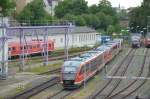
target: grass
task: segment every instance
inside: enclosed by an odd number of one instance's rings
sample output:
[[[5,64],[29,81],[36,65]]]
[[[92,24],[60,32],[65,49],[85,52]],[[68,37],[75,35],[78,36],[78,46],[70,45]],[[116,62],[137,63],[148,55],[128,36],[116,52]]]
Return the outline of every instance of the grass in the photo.
[[[46,66],[41,65],[41,66],[33,68],[31,68],[24,71],[28,72],[31,72],[37,74],[41,73],[46,72],[51,69],[53,69],[61,67],[61,66],[63,62],[60,62]]]
[[[83,86],[81,87],[80,91],[77,92],[71,96],[67,97],[67,99],[84,99],[88,96],[91,95],[100,84],[102,79],[99,75],[94,76],[96,77],[92,77],[94,78],[90,80],[86,83],[85,90]]]

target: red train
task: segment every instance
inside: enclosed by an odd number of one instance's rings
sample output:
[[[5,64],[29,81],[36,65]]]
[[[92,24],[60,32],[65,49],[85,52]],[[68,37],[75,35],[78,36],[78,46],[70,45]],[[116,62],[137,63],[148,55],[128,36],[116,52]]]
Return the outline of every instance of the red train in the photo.
[[[11,42],[8,43],[8,46],[9,50],[8,48],[9,52],[8,50],[9,56],[17,56],[21,54],[21,51],[23,48],[24,47],[24,52],[26,55],[39,53],[42,52],[44,45],[45,45],[43,40],[31,40],[33,41],[28,41],[24,43],[24,45],[25,46],[21,46],[19,41],[15,41]],[[49,39],[48,42],[48,50],[49,52],[54,51],[54,42],[53,41]]]
[[[147,34],[147,35],[144,40],[144,43],[145,47],[150,47],[150,34]]]
[[[117,55],[122,48],[122,41],[121,39],[117,39],[113,41],[111,41],[97,48],[80,55],[80,56],[73,58],[72,58],[69,60],[65,61],[62,67],[61,74],[61,82],[64,88],[70,89],[74,88],[78,88],[85,80],[87,80],[92,77],[96,74],[96,72],[100,71],[104,66],[106,64],[116,55]]]

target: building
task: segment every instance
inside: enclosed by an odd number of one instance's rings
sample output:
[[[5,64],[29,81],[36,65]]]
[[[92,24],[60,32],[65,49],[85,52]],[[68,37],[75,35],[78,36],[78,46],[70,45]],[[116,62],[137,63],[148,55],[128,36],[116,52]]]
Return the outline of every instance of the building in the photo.
[[[120,20],[120,25],[123,27],[129,27],[129,18],[127,17],[125,17]]]
[[[68,46],[69,48],[74,47],[78,47],[89,46],[91,47],[95,45],[97,41],[96,34],[97,36],[98,32],[91,28],[84,26],[80,27],[74,27],[70,33],[68,35]],[[59,29],[51,30],[49,32],[49,38],[53,39],[55,48],[57,49],[61,49],[64,48],[65,44],[64,46],[65,42],[65,35],[66,31],[65,29],[57,28]]]
[[[97,41],[97,37],[96,37],[98,33],[97,31],[91,28],[85,26],[77,27],[75,26],[71,29],[69,30],[72,31],[68,33],[68,46],[69,48],[74,47],[92,46],[94,46],[95,45]],[[51,39],[54,41],[54,45],[55,49],[63,49],[65,45],[65,32],[66,34],[68,29],[62,28],[50,28],[52,29],[48,29],[49,37]],[[16,34],[16,37],[12,37],[13,39],[10,39],[9,42],[13,41],[13,40],[17,41],[15,40],[19,40],[18,36],[20,35]],[[37,31],[38,33],[38,39],[44,39],[42,38],[44,37],[39,35],[44,32],[41,31]],[[31,34],[30,33],[26,34],[28,33],[24,33],[29,36],[26,36],[26,40],[31,40]],[[37,37],[35,34],[32,38],[35,39],[37,39]],[[33,32],[32,30],[31,32]]]
[[[16,0],[16,12],[18,13],[22,11],[26,5],[32,1],[34,0]]]
[[[43,1],[45,5],[45,7],[44,7],[47,12],[48,13],[53,16],[55,15],[55,11],[54,13],[55,8],[61,0],[43,0]]]
[[[55,14],[54,10],[57,5],[58,5],[59,1],[62,1],[60,0],[43,0],[44,8],[46,12],[53,16]],[[18,13],[22,11],[27,4],[33,1],[34,0],[16,0],[16,12]]]

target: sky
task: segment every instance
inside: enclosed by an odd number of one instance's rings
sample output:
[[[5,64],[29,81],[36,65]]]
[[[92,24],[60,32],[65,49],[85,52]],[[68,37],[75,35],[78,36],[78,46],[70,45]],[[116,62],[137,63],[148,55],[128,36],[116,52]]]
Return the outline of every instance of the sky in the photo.
[[[126,8],[139,6],[142,4],[140,3],[144,0],[107,0],[110,1],[113,7],[118,7],[120,3],[120,6]],[[97,4],[98,4],[100,0],[86,0],[84,1],[88,1],[88,5]]]

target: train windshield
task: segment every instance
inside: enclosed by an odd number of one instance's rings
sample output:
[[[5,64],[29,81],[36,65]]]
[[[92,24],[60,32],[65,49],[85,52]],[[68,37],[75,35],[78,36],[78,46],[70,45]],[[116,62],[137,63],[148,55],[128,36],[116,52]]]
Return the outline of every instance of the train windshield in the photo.
[[[71,66],[73,67],[68,66],[64,66],[64,73],[69,73],[67,72],[75,73],[76,71],[76,67]]]

